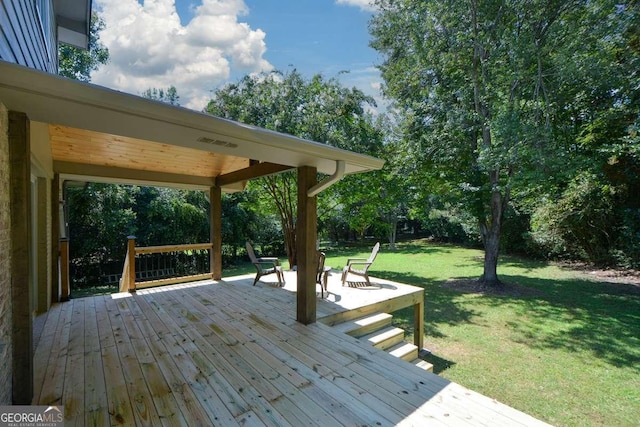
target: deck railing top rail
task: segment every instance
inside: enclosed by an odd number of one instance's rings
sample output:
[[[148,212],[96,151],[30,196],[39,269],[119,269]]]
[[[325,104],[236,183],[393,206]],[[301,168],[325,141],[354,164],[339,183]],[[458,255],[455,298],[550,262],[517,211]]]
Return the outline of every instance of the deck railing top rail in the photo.
[[[212,243],[201,243],[197,244],[191,244],[171,245],[157,246],[139,247],[135,247],[135,254],[163,253],[170,252],[186,251],[197,250],[208,250],[212,248]]]

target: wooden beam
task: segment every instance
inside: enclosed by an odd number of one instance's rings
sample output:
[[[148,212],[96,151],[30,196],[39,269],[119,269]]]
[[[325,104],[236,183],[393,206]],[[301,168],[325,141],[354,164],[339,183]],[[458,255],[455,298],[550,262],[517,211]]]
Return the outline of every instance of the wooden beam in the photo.
[[[30,149],[29,120],[24,113],[9,111],[9,141],[10,181],[11,255],[12,327],[12,369],[13,373],[12,392],[12,405],[30,405],[33,397],[33,361],[31,289],[29,259],[30,261],[31,231],[30,222],[31,214],[30,191]]]
[[[169,184],[173,184],[196,187],[200,188],[205,187],[211,187],[214,183],[215,179],[212,177],[204,177],[167,173],[163,172],[149,171],[97,165],[84,164],[60,161],[53,161],[54,172],[61,174],[75,175],[91,177],[105,178],[113,180],[120,180],[129,182]]]
[[[317,228],[317,197],[307,197],[307,191],[317,183],[317,171],[315,167],[304,166],[298,168],[298,187],[296,232],[297,270],[297,321],[307,325],[316,321],[316,284],[315,280],[317,267],[316,252]]]
[[[210,267],[213,280],[220,280],[222,277],[222,222],[221,218],[222,214],[221,187],[215,186],[210,188],[209,201],[210,199],[210,241],[212,244],[212,249],[210,252]]]
[[[216,178],[216,186],[223,187],[240,182],[283,172],[294,168],[290,166],[264,162],[251,165],[249,167],[233,172],[227,174],[221,175]]]

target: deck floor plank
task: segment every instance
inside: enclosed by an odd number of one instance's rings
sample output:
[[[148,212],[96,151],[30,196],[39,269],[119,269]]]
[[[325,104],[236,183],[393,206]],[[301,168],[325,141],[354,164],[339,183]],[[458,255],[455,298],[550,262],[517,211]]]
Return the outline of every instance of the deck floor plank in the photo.
[[[85,397],[84,399],[85,421],[84,425],[98,426],[103,425],[110,425],[111,421],[108,408],[108,400],[104,398],[107,396],[107,380],[105,379],[104,364],[102,357],[102,351],[99,349],[85,352],[84,360],[85,383],[79,387],[84,387]]]
[[[159,368],[156,360],[139,326],[141,320],[143,320],[133,298],[121,298],[119,302],[118,306],[137,361],[140,368],[150,394],[149,399],[154,405],[160,419],[163,425],[185,425],[186,423],[181,411],[169,385],[166,381]],[[139,315],[138,319],[135,318],[134,311]]]
[[[216,388],[217,393],[225,395],[226,401],[232,403],[235,399],[230,395],[232,391],[236,391],[247,404],[266,425],[290,425],[286,419],[276,412],[263,392],[273,399],[281,397],[281,393],[274,393],[275,388],[260,379],[259,375],[234,351],[229,351],[227,347],[238,345],[236,339],[225,333],[221,338],[210,328],[211,334],[204,338],[197,330],[194,325],[189,325],[189,321],[196,324],[199,320],[194,314],[191,306],[180,306],[171,295],[165,294],[161,296],[167,300],[164,308],[174,315],[187,331],[190,337],[207,359],[206,361],[196,359],[200,369],[209,377],[213,377],[220,387]],[[246,382],[247,377],[253,379],[251,383]],[[217,367],[217,372],[212,367]],[[230,385],[224,385],[225,381]]]
[[[227,330],[243,345],[233,347],[254,369],[256,374],[264,378],[278,390],[278,394],[270,399],[274,404],[287,418],[294,417],[302,424],[329,425],[338,425],[336,420],[331,417],[312,399],[302,393],[300,389],[310,386],[311,382],[297,373],[295,368],[291,368],[269,353],[267,349],[261,346],[259,342],[272,338],[268,336],[262,337],[255,336],[250,329],[239,328],[237,322],[226,323],[210,305],[204,305],[200,294],[186,293],[180,295],[185,299],[191,299],[193,309],[204,319],[208,319],[218,323],[216,330]],[[197,328],[203,336],[208,337],[212,334],[201,321]],[[255,376],[251,376],[252,381]]]
[[[51,347],[49,360],[45,374],[40,397],[38,401],[39,405],[50,405],[61,406],[67,363],[69,337],[73,306],[73,301],[68,301],[62,305],[58,324],[56,326],[53,342]]]
[[[329,319],[326,323],[303,325],[295,321],[295,276],[288,272],[284,289],[262,282],[254,287],[252,274],[221,281],[203,281],[141,290],[136,293],[94,297],[54,305],[47,317],[35,355],[35,402],[64,404],[67,425],[229,425],[258,426],[338,425],[533,426],[545,424],[507,406],[425,371],[332,328],[330,323],[380,307],[391,307],[414,300],[417,291],[404,285],[374,280],[375,289],[343,288],[332,275],[329,285],[330,297],[318,302],[318,320]]]
[[[135,354],[131,340],[120,312],[119,306],[123,301],[106,298],[106,302],[107,308],[110,313],[110,320],[112,328],[116,337],[116,345],[119,363],[117,364],[121,367],[132,406],[135,421],[137,425],[159,425],[161,421],[151,398],[151,394],[146,384],[141,366]]]
[[[348,376],[339,375],[334,370],[330,370],[319,377],[313,382],[328,393],[316,395],[317,401],[332,404],[331,408],[341,413],[340,421],[350,424],[349,420],[353,418],[353,422],[357,424],[357,420],[367,420],[367,424],[375,425],[379,423],[390,424],[392,419],[398,418],[399,414],[386,404],[376,399],[369,399],[365,390],[348,381]],[[315,346],[319,338],[316,329],[319,325],[302,326],[301,328],[295,332],[292,328],[288,334],[278,336],[277,339],[285,343],[289,341],[295,343],[295,347],[299,346],[302,335],[307,339],[313,342],[312,346],[304,349],[310,354],[314,354],[306,361],[312,368],[305,370],[306,374],[316,376],[315,372],[325,365],[326,361],[320,358]],[[269,323],[268,318],[259,319],[255,313],[262,313],[261,309],[252,311],[253,313],[245,312],[241,306],[231,307],[234,312],[240,314],[237,320],[248,319],[248,325],[262,325],[265,329],[280,333],[283,329]],[[383,411],[387,413],[382,417],[370,418],[370,414]],[[339,401],[336,405],[328,395],[338,397]],[[261,336],[265,335],[268,331],[262,330],[256,335]],[[349,407],[348,413],[339,410],[345,406]],[[268,304],[270,301],[261,298],[262,303]],[[297,371],[304,370],[304,367],[296,366]],[[291,326],[297,328],[295,321]],[[293,347],[287,351],[296,351]],[[255,307],[252,302],[248,307]],[[304,330],[305,334],[301,334],[300,329]],[[336,367],[342,366],[338,363]],[[265,311],[264,315],[269,316]],[[370,409],[375,406],[375,410]]]
[[[62,402],[64,405],[64,412],[67,419],[66,424],[80,426],[85,425],[85,336],[85,299],[74,301],[69,333],[69,338],[68,353],[66,371],[66,384],[64,388]]]
[[[54,339],[59,320],[60,314],[62,311],[62,304],[52,304],[46,318],[39,341],[34,353],[34,393],[33,404],[39,404],[41,393],[44,383],[45,375],[49,365],[49,362],[53,347]]]
[[[161,299],[159,294],[153,294],[153,301],[149,306],[161,314],[165,325],[171,333],[164,336],[163,341],[169,353],[179,366],[186,379],[201,403],[214,418],[221,419],[228,419],[227,414],[235,418],[250,410],[249,406],[240,395],[217,370],[213,370],[204,353],[196,344],[195,339],[177,338],[172,334],[177,328],[182,332],[177,323],[175,323],[170,311],[166,311],[164,307],[165,302]]]

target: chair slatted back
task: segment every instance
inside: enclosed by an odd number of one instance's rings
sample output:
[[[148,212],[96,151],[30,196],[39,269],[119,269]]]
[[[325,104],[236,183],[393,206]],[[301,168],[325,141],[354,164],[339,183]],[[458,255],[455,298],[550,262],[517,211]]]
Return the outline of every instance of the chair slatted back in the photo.
[[[257,258],[251,245],[247,240],[246,245],[246,247],[247,253],[252,263],[258,263]]]
[[[368,259],[367,260],[368,263],[373,263],[379,251],[380,245],[380,244],[378,241],[375,246],[374,246],[370,255]]]

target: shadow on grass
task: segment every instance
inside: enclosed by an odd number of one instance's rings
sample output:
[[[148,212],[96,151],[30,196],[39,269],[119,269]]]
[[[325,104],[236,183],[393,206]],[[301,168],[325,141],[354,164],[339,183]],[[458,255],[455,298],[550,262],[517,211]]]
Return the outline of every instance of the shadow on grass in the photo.
[[[544,295],[533,298],[491,298],[488,304],[501,305],[509,302],[514,308],[518,319],[507,323],[516,335],[516,340],[533,348],[544,349],[562,349],[573,352],[590,352],[592,356],[618,367],[630,367],[640,373],[640,289],[632,285],[597,282],[582,280],[553,280],[534,278],[523,276],[501,276],[504,281],[531,287],[542,291]]]
[[[634,285],[591,281],[587,280],[553,280],[521,275],[501,275],[501,281],[515,285],[515,293],[527,288],[533,292],[516,294],[485,294],[476,304],[495,309],[508,307],[513,313],[513,319],[505,321],[505,326],[512,332],[512,340],[536,349],[561,349],[568,352],[582,353],[606,362],[617,367],[629,367],[640,372],[640,288]],[[451,319],[434,312],[431,316],[431,322],[451,324]],[[429,318],[425,309],[425,320],[428,324]],[[483,311],[479,305],[479,311]]]
[[[384,271],[379,271],[374,274],[381,278],[397,282],[421,287],[425,289],[425,310],[424,329],[425,335],[441,338],[446,336],[437,326],[442,324],[453,325],[464,323],[472,323],[474,318],[478,313],[463,306],[454,300],[455,292],[444,290],[438,285],[436,280],[418,276],[408,273],[404,273]],[[398,322],[403,324],[403,329],[413,333],[413,308],[406,308],[393,314],[398,317]]]
[[[467,324],[482,324],[486,309],[504,307],[511,311],[505,313],[507,319],[502,327],[508,328],[514,341],[536,349],[560,349],[565,351],[582,353],[586,357],[593,357],[617,367],[629,367],[640,373],[640,287],[634,285],[574,279],[549,279],[536,277],[538,270],[549,265],[545,262],[508,257],[500,265],[520,268],[523,275],[500,275],[502,281],[533,290],[514,295],[486,295],[476,301],[456,298],[461,293],[443,287],[441,278],[419,276],[409,272],[377,271],[373,273],[376,277],[425,288],[425,336],[437,338],[447,337],[441,327]],[[413,309],[405,309],[394,313],[397,323],[408,331],[413,329]],[[416,250],[428,256],[430,249],[441,249],[408,244],[410,251]],[[404,254],[404,248],[398,252]]]
[[[421,357],[421,359],[427,361],[433,365],[433,374],[439,374],[448,369],[456,364],[456,363],[446,359],[440,357],[432,353],[429,353]]]

